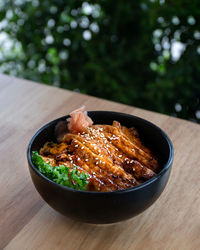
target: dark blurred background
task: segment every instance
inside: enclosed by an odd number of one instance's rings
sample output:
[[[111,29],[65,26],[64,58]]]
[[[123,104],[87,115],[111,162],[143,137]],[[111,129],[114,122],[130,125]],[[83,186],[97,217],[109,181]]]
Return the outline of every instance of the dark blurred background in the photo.
[[[0,72],[52,85],[77,91],[131,105],[172,115],[200,123],[200,0],[175,0],[171,1],[159,0],[126,1],[118,0],[113,1],[103,0],[89,1],[67,0],[5,0],[0,2]]]

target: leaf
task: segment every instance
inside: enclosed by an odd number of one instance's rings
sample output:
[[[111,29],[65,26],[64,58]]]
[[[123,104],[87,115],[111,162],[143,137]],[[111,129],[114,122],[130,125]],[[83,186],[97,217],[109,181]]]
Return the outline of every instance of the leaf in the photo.
[[[88,183],[87,178],[90,176],[82,172],[81,174],[78,170],[77,167],[73,167],[73,171],[70,171],[69,167],[63,165],[55,166],[51,166],[50,163],[46,163],[42,158],[37,151],[33,151],[32,154],[32,160],[34,164],[38,169],[40,173],[41,173],[45,176],[58,184],[65,186],[66,186],[79,190],[86,190],[86,187]]]

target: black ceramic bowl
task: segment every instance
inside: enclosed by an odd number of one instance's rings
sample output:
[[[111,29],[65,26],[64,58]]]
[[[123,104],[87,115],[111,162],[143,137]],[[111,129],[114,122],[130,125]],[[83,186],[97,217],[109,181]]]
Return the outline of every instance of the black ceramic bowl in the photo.
[[[138,186],[120,191],[106,192],[99,193],[101,192],[78,191],[55,183],[44,176],[39,172],[32,162],[31,157],[31,151],[38,150],[48,141],[55,141],[54,129],[57,123],[62,120],[65,120],[68,116],[62,117],[48,123],[38,130],[32,138],[28,146],[27,157],[28,158],[29,170],[34,184],[37,190],[45,201],[53,208],[59,212],[71,218],[85,222],[99,224],[112,223],[128,219],[142,212],[154,203],[158,198],[164,189],[167,183],[169,177],[173,159],[173,145],[169,138],[160,128],[149,122],[138,117],[122,113],[107,111],[91,111],[87,114],[91,117],[95,124],[112,124],[113,120],[117,120],[123,125],[130,127],[134,126],[138,131],[142,140],[157,156],[162,170],[153,178]]]

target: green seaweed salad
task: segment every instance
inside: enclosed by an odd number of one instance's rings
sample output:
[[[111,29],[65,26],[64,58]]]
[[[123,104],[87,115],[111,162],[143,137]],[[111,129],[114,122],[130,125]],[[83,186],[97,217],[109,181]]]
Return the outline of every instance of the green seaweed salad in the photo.
[[[78,190],[86,190],[86,187],[88,183],[87,178],[90,176],[82,172],[81,174],[78,170],[77,167],[73,167],[73,170],[70,171],[69,167],[62,165],[56,166],[52,166],[44,161],[37,151],[33,151],[32,154],[32,160],[34,164],[38,169],[40,173],[41,173],[48,178],[58,184],[72,188]]]

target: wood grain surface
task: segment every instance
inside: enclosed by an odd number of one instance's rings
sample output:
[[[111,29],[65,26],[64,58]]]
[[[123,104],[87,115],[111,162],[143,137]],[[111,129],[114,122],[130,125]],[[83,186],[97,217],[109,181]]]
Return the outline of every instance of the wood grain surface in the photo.
[[[200,249],[200,126],[190,122],[108,101],[35,83],[29,81],[1,75],[0,80],[0,199],[0,249],[70,249],[100,249],[182,249]],[[171,137],[175,150],[175,157],[170,178],[166,188],[159,199],[148,209],[138,216],[127,221],[109,225],[90,225],[71,220],[61,215],[48,206],[40,197],[33,185],[28,170],[26,155],[27,145],[34,132],[41,126],[51,120],[67,114],[74,109],[84,104],[87,110],[114,110],[136,115],[151,121],[161,127]]]

